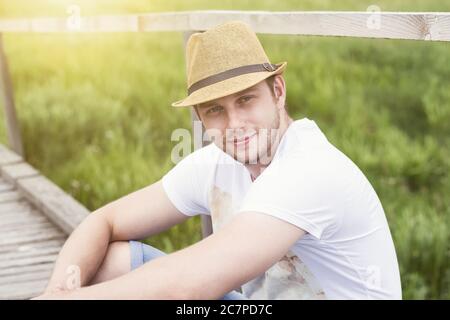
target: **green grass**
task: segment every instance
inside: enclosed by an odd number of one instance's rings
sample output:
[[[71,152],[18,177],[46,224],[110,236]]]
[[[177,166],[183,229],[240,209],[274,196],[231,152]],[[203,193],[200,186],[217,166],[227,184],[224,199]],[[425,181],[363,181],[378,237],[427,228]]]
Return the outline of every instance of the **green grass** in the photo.
[[[272,62],[288,61],[286,75],[289,109],[295,119],[305,117],[315,120],[332,143],[344,152],[361,168],[373,185],[383,204],[394,240],[401,270],[404,298],[417,299],[421,298],[450,299],[450,149],[450,47],[448,43],[265,35],[260,37]],[[170,103],[185,96],[185,80],[181,33],[157,33],[135,34],[6,34],[4,38],[15,90],[15,99],[28,161],[91,210],[158,180],[171,167],[170,152],[175,143],[170,141],[171,132],[178,127],[190,128],[190,111],[170,108]],[[139,12],[211,9],[293,10],[364,10],[372,3],[368,1],[227,1],[210,3],[206,1],[156,1],[97,1],[95,7],[91,2],[81,1],[83,14],[110,14]],[[146,241],[170,253],[200,240],[200,218],[196,217],[162,234],[150,238]],[[14,1],[0,2],[0,17],[65,15],[66,2],[62,1],[32,1]],[[449,11],[450,3],[435,1],[377,1],[382,10],[424,11]],[[6,143],[3,115],[0,111],[0,142]]]

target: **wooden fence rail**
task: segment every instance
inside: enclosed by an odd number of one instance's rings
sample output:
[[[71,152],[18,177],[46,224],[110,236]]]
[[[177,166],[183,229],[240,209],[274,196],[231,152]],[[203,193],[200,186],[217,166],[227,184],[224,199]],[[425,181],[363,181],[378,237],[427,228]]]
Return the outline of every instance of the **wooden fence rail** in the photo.
[[[0,32],[134,32],[207,30],[215,25],[231,20],[240,20],[248,23],[257,33],[278,34],[332,36],[366,37],[375,38],[426,40],[437,41],[450,41],[450,13],[436,12],[347,12],[318,12],[314,11],[304,12],[237,11],[190,11],[186,12],[158,13],[112,16],[79,16],[79,23],[72,23],[76,17],[62,18],[0,19]]]

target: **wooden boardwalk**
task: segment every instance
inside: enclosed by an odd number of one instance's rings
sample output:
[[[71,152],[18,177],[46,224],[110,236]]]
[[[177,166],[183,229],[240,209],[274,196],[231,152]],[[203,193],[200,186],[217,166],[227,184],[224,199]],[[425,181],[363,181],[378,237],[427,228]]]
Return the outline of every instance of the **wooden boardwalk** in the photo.
[[[51,274],[57,256],[68,235],[89,213],[87,209],[42,175],[19,156],[0,144],[0,299],[27,299],[37,295],[43,291]]]

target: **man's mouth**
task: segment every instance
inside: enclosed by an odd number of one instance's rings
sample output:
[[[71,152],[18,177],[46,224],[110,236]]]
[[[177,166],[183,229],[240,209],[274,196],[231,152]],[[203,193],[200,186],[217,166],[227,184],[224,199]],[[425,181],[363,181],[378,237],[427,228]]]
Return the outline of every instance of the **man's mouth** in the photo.
[[[244,138],[238,138],[240,139],[235,138],[231,141],[229,142],[233,142],[234,145],[238,147],[241,146],[247,145],[251,138],[257,134],[255,133],[252,134],[248,136],[242,137]]]

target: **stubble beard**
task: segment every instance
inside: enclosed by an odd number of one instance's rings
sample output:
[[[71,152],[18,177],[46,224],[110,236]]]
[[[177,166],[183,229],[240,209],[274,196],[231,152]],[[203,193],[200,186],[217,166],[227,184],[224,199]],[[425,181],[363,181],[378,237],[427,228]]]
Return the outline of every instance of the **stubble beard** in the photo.
[[[275,113],[275,118],[269,126],[268,128],[257,129],[256,142],[256,159],[250,155],[247,149],[244,150],[245,155],[243,160],[238,158],[237,150],[236,146],[233,148],[233,152],[232,156],[236,161],[240,162],[245,165],[266,164],[262,162],[269,162],[273,156],[272,151],[278,137],[280,129],[280,115],[277,110]],[[265,146],[261,146],[260,140],[265,138],[260,136],[261,132],[266,135],[266,139]]]

